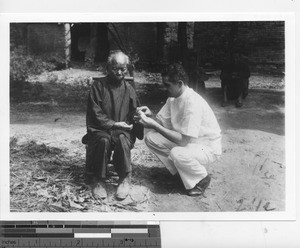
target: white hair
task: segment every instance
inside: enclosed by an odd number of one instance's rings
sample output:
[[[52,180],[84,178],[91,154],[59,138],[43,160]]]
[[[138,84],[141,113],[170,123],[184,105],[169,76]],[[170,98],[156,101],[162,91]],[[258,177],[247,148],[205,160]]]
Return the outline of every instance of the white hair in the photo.
[[[112,50],[114,51],[110,51],[107,61],[107,65],[111,65],[113,61],[113,60],[117,60],[119,58],[124,58],[127,65],[128,63],[129,65],[130,60],[129,62],[129,57],[124,53],[120,50]]]

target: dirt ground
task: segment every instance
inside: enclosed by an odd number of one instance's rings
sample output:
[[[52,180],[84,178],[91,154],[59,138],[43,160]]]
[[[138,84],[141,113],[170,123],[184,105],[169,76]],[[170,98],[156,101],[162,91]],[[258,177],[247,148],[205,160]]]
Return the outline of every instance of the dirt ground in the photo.
[[[62,108],[55,103],[12,103],[10,107],[11,167],[11,211],[23,212],[32,211],[86,211],[102,211],[106,212],[115,211],[193,212],[202,211],[285,211],[285,135],[284,131],[285,115],[284,90],[273,89],[251,88],[242,108],[236,108],[233,102],[227,107],[221,107],[221,93],[218,80],[214,78],[206,82],[207,88],[206,98],[216,115],[222,130],[222,138],[223,154],[220,160],[208,166],[208,171],[213,178],[203,197],[190,197],[186,195],[182,185],[175,181],[154,155],[149,152],[143,141],[138,140],[132,151],[133,175],[133,184],[131,194],[122,202],[115,200],[114,195],[117,186],[116,182],[117,178],[112,168],[107,182],[109,196],[107,200],[101,202],[91,197],[90,188],[84,182],[85,148],[80,141],[86,130],[85,123],[85,111]],[[156,112],[163,105],[164,98],[155,93],[161,90],[153,84],[146,89],[152,94],[141,94],[141,103],[149,105]],[[252,77],[252,80],[263,80],[265,77]],[[141,84],[137,88],[145,90]]]

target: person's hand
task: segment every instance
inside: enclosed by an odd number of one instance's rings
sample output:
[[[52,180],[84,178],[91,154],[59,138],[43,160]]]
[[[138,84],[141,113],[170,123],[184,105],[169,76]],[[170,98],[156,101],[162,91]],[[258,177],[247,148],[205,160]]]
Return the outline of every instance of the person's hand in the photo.
[[[142,107],[137,107],[137,112],[136,110],[137,113],[142,112],[147,116],[152,116],[152,113],[150,109],[146,106],[140,106]]]
[[[132,124],[130,125],[129,125],[125,122],[115,122],[114,126],[112,126],[116,129],[120,129],[129,131],[132,130],[133,126]]]
[[[136,112],[133,117],[134,122],[137,123],[138,123],[141,118],[139,113]]]
[[[149,117],[147,117],[145,113],[141,111],[139,113],[139,123],[140,123],[146,128],[150,128],[155,129],[155,128],[158,123],[156,121]]]

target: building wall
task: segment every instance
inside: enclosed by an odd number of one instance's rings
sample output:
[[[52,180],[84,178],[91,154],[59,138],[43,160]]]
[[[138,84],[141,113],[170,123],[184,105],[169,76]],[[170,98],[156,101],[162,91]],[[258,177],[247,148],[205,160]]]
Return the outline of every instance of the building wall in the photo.
[[[118,38],[118,42],[121,46],[121,48],[128,52],[133,54],[137,53],[141,61],[152,61],[156,59],[156,50],[157,46],[156,33],[156,23],[115,23],[109,25],[110,30],[114,33],[113,37],[109,32],[109,41],[111,50],[120,49],[114,37]]]
[[[270,22],[263,21],[265,22],[238,22],[238,28],[236,36],[233,42],[235,47],[233,48],[243,52],[247,58],[248,62],[252,68],[279,71],[284,71],[285,57],[284,22],[268,21]],[[194,46],[198,53],[200,60],[203,65],[210,64],[214,67],[218,68],[224,63],[228,55],[229,47],[229,41],[230,31],[232,23],[228,22],[200,22],[195,23]]]
[[[280,21],[262,22],[238,22],[238,28],[236,36],[233,42],[235,48],[245,53],[251,68],[284,72],[285,60],[284,22]],[[188,23],[187,30],[188,48],[195,50],[198,54],[199,60],[202,66],[219,69],[228,57],[230,34],[232,23],[228,22],[196,22],[194,23]],[[24,44],[27,46],[27,51],[31,54],[49,56],[54,54],[65,58],[65,30],[63,24],[53,23],[25,23],[11,25],[11,44],[17,45]],[[150,62],[150,63],[157,62],[161,59],[158,53],[157,23],[119,23],[109,24],[109,28],[121,42],[124,49],[132,54],[137,53],[141,62],[145,63]],[[163,49],[166,59],[176,55],[176,51],[174,52],[178,47],[177,30],[179,24],[175,22],[165,23],[165,28],[163,36]],[[120,49],[112,34],[108,33],[109,45],[110,49]],[[24,42],[20,42],[23,38]]]
[[[159,51],[157,23],[116,23],[112,24],[109,24],[109,29],[113,32],[115,37],[119,37],[119,43],[122,43],[124,50],[133,53],[137,53],[142,63],[153,63],[157,62],[161,59],[159,53]],[[168,22],[164,24],[164,30],[162,39],[164,44],[162,49],[164,54],[165,58],[170,59],[175,55],[176,57],[174,49],[178,48],[178,37],[177,35],[178,23],[174,22]],[[187,39],[188,46],[190,49],[193,45],[193,24],[188,24],[187,28],[188,32]],[[120,49],[120,48],[115,41],[115,38],[111,35],[109,35],[109,42],[111,45],[111,49]]]
[[[30,54],[37,55],[49,56],[54,55],[59,56],[63,58],[65,57],[65,40],[64,25],[55,23],[37,23],[35,24],[29,24],[27,28],[27,39],[28,51]]]

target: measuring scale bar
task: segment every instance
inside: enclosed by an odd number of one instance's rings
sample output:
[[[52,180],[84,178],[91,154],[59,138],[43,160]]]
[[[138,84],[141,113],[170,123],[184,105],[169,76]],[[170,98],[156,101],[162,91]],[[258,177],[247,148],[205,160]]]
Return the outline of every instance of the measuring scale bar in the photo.
[[[86,248],[109,248],[117,247],[146,248],[160,248],[161,246],[160,228],[157,222],[148,222],[149,225],[142,223],[134,223],[134,225],[126,224],[120,222],[112,224],[113,223],[106,223],[102,226],[99,222],[72,222],[68,221],[67,223],[49,221],[40,223],[36,221],[29,223],[16,222],[18,223],[0,221],[0,248],[19,248],[23,247],[27,248],[33,247],[37,248],[41,247],[46,248],[50,248],[54,247],[59,248],[67,248],[71,247]]]
[[[88,238],[76,239],[78,238],[70,239],[61,238],[59,239],[55,238],[47,239],[44,238],[40,239],[35,239],[23,238],[15,240],[11,239],[4,239],[0,238],[1,245],[0,246],[2,248],[12,248],[10,247],[19,248],[34,247],[36,248],[41,247],[48,248],[52,247],[61,248],[67,248],[72,247],[85,248],[89,247],[90,248],[101,247],[105,248],[110,247],[110,248],[115,247],[119,247],[146,248],[161,248],[160,239],[156,238],[125,238],[121,239],[111,238]]]

